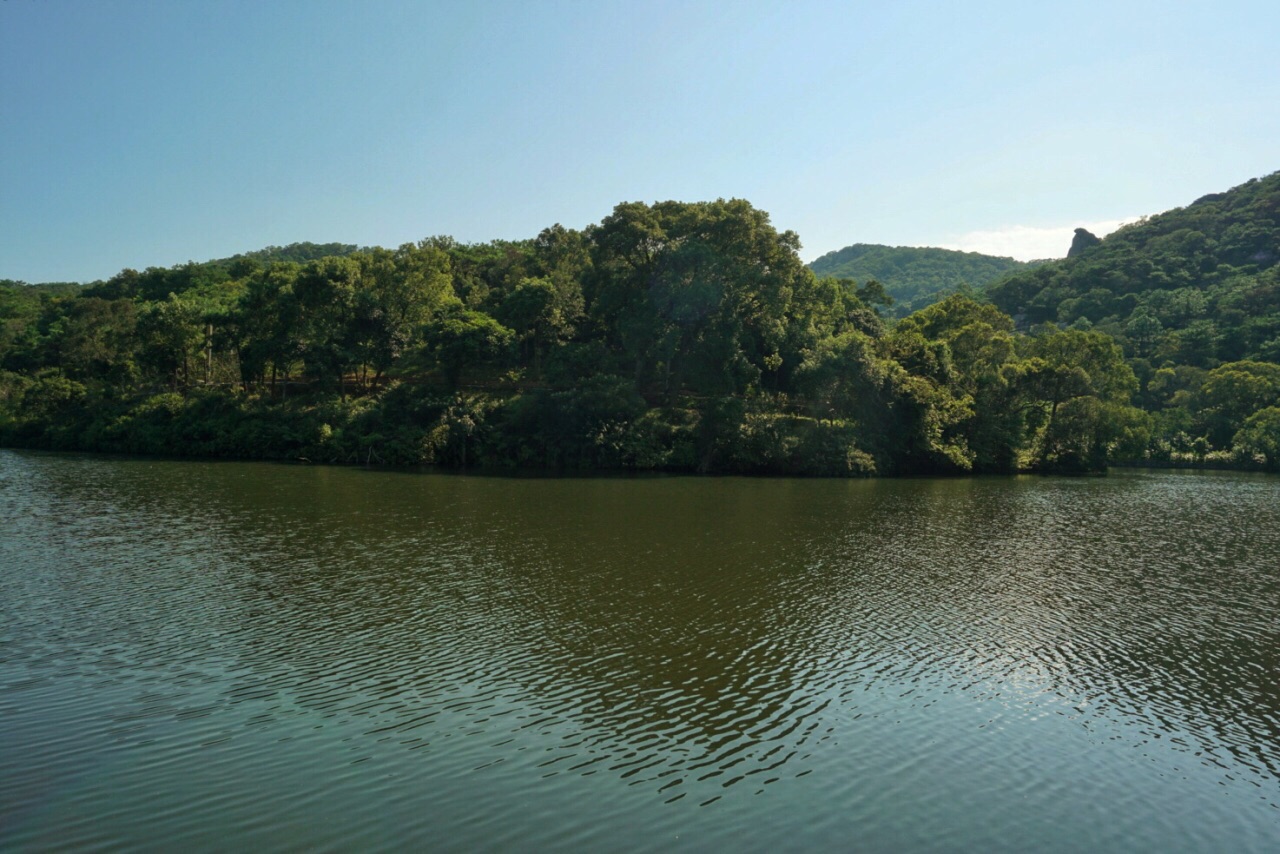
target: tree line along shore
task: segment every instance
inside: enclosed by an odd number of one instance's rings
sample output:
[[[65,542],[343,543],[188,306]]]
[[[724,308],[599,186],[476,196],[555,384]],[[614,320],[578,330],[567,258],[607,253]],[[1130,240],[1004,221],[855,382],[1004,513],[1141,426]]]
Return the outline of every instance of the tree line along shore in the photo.
[[[1279,173],[1127,227],[1062,261],[1015,267],[994,282],[930,296],[932,303],[897,319],[882,283],[817,275],[799,260],[799,241],[745,201],[626,203],[586,230],[549,227],[531,240],[469,244],[436,237],[393,249],[301,243],[209,262],[123,272],[90,285],[0,282],[0,446],[190,456],[466,467],[792,474],[837,476],[1100,471],[1117,462],[1280,469],[1280,177]]]

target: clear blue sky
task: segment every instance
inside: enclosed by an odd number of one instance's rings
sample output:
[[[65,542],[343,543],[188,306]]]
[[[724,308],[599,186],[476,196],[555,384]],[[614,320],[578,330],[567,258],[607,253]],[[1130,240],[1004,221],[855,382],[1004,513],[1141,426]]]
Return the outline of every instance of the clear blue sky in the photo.
[[[625,200],[746,198],[801,235],[806,260],[853,242],[1007,248],[1032,255],[1031,238],[1162,210],[1280,169],[1280,2],[867,3],[531,2],[116,2],[1,0],[0,16],[0,277],[40,281],[104,279],[125,267],[165,266],[302,240],[391,246],[439,233],[467,241],[527,238],[553,223],[583,228]]]

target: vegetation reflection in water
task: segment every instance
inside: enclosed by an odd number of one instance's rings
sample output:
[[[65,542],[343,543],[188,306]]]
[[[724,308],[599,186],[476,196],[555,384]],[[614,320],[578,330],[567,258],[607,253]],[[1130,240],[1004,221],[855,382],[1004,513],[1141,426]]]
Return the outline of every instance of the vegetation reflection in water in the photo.
[[[504,479],[242,464],[111,460],[0,453],[0,714],[7,734],[0,747],[0,846],[146,845],[314,847],[479,846],[657,848],[866,846],[916,849],[1267,848],[1280,831],[1280,692],[1276,677],[1280,481],[1263,476],[1127,473],[1087,480],[1025,478],[849,482],[760,479]]]

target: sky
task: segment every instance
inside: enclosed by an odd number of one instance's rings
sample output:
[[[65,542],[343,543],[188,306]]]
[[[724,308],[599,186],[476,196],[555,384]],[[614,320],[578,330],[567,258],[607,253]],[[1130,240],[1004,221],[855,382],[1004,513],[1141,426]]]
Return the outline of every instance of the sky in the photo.
[[[853,243],[950,247],[1029,259],[1063,256],[1078,225],[1102,234],[1124,221],[1162,211],[1280,169],[1280,2],[894,2],[448,2],[0,0],[0,277],[29,281],[96,281],[127,267],[167,266],[301,241],[390,246],[445,233],[465,242],[529,238],[556,222],[577,229],[601,221],[620,201],[746,199],[801,237],[805,261]]]

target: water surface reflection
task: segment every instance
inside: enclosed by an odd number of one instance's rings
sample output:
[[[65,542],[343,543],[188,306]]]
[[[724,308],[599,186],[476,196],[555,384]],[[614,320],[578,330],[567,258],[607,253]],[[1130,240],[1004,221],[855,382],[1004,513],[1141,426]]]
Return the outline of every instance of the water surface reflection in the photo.
[[[0,452],[0,641],[0,715],[12,737],[0,749],[0,843],[37,846],[154,844],[391,847],[430,840],[436,846],[799,847],[833,844],[922,849],[1190,845],[1265,849],[1280,827],[1280,680],[1276,680],[1280,483],[1265,477],[1128,473],[1091,480],[993,479],[846,482],[751,479],[502,479],[283,466],[110,460]]]

